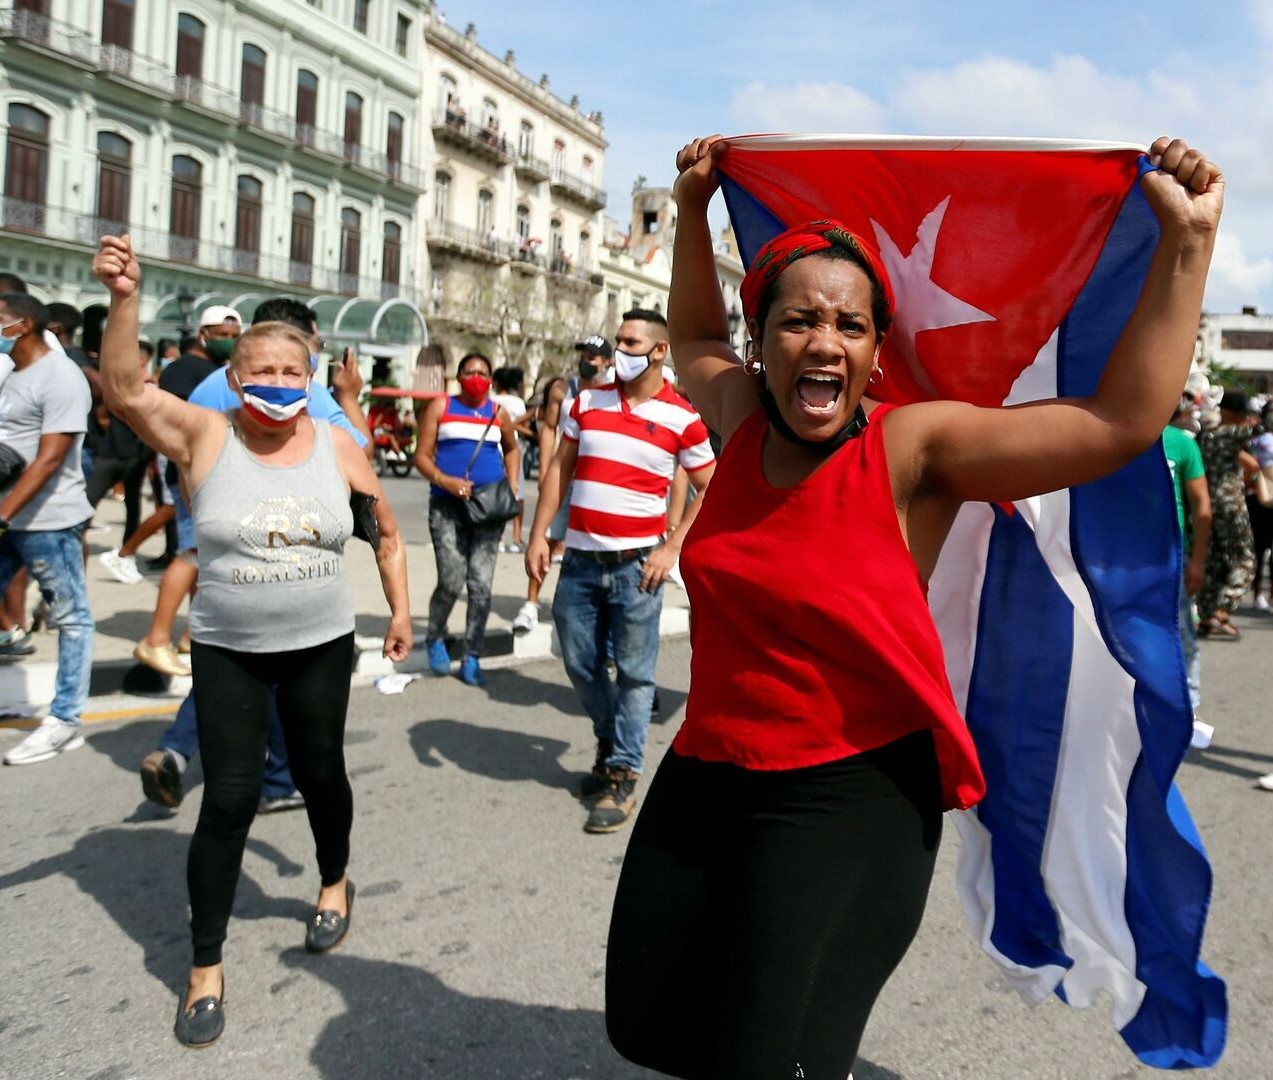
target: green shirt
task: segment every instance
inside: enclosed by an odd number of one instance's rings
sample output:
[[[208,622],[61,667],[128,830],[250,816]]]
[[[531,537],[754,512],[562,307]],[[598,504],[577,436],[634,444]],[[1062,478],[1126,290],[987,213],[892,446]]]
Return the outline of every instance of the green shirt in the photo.
[[[1184,431],[1173,426],[1165,428],[1162,438],[1162,443],[1173,481],[1173,489],[1180,531],[1188,549],[1188,532],[1186,528],[1185,495],[1185,484],[1206,474],[1200,450],[1194,438]]]

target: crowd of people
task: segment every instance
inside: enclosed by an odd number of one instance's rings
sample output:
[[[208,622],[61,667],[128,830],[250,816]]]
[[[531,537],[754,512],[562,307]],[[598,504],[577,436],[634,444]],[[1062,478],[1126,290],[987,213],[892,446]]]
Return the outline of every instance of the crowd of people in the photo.
[[[429,528],[437,571],[423,636],[429,669],[478,687],[494,565],[509,521],[529,579],[515,632],[538,624],[540,586],[560,566],[551,612],[567,675],[594,729],[595,763],[581,785],[588,833],[613,833],[632,822],[644,768],[664,584],[681,562],[692,606],[692,679],[685,720],[648,789],[625,856],[611,922],[606,981],[608,1034],[622,1055],[671,1076],[844,1078],[879,990],[907,950],[922,917],[946,809],[972,807],[985,789],[975,750],[951,693],[924,586],[963,501],[1014,501],[1105,475],[1161,439],[1174,473],[1187,552],[1179,594],[1198,738],[1204,735],[1194,632],[1215,641],[1239,635],[1230,618],[1268,552],[1273,452],[1268,410],[1230,391],[1190,436],[1198,397],[1181,399],[1223,190],[1218,170],[1183,142],[1158,140],[1142,185],[1162,232],[1144,292],[1093,396],[1002,410],[939,402],[894,407],[871,399],[896,299],[874,244],[827,220],[786,230],[763,247],[742,284],[749,352],[735,357],[706,217],[725,143],[715,136],[690,142],[678,157],[678,225],[669,311],[629,310],[609,341],[598,334],[577,345],[577,376],[549,381],[528,409],[518,374],[471,350],[454,371],[459,391],[430,401],[396,447],[430,485]],[[293,299],[260,303],[248,328],[236,310],[213,306],[158,376],[139,339],[140,268],[127,237],[104,237],[93,270],[111,296],[94,352],[77,361],[44,304],[0,280],[0,351],[12,358],[0,395],[0,515],[0,588],[24,565],[36,578],[60,637],[57,694],[44,723],[5,756],[7,765],[43,762],[79,745],[93,647],[81,535],[97,496],[140,489],[149,468],[162,474],[155,514],[128,513],[123,544],[100,559],[119,580],[135,580],[138,534],[171,537],[153,623],[136,656],[161,671],[193,674],[193,693],[140,771],[146,796],[175,807],[190,757],[201,753],[205,785],[188,861],[193,961],[173,1029],[183,1045],[208,1046],[225,1028],[222,950],[248,829],[267,801],[307,810],[321,879],[305,947],[323,953],[345,938],[356,892],[348,871],[353,803],[342,750],[353,650],[353,604],[342,553],[353,536],[373,545],[389,614],[383,655],[400,662],[413,647],[405,546],[370,459],[390,415],[365,416],[353,357],[337,365],[330,394],[313,379],[322,345],[312,311]],[[541,467],[538,505],[525,536],[523,447],[532,447]],[[448,616],[464,591],[468,612],[458,659],[448,649]],[[192,595],[188,633],[173,640],[175,614]],[[0,627],[0,650],[22,643],[22,626]],[[102,438],[83,452],[92,423]],[[286,630],[269,615],[287,606]]]

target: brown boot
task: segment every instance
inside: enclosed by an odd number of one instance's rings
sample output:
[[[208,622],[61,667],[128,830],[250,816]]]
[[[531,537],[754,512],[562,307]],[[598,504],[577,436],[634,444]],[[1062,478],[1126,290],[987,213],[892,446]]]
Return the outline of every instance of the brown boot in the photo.
[[[587,801],[597,798],[604,792],[607,779],[607,771],[606,760],[614,750],[612,740],[598,739],[593,766],[589,774],[583,777],[579,784],[578,793],[581,800]]]
[[[607,770],[605,788],[590,813],[584,828],[586,832],[599,834],[615,832],[623,828],[628,822],[635,810],[637,801],[635,791],[639,775],[631,770],[621,766],[609,766]]]

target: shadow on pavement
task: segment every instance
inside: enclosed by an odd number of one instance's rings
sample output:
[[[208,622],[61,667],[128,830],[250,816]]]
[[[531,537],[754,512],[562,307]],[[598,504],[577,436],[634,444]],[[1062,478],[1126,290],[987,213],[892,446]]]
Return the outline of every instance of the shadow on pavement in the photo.
[[[342,995],[347,1012],[328,1022],[310,1053],[310,1064],[321,1077],[390,1076],[506,1078],[512,1080],[562,1080],[586,1076],[600,1080],[636,1080],[657,1074],[624,1061],[609,1045],[601,1012],[516,1003],[497,999],[474,997],[450,988],[429,972],[403,964],[371,960],[333,953],[315,957],[298,948],[282,953],[286,966],[324,980]],[[906,1080],[902,1075],[859,1058],[853,1073],[855,1080]]]
[[[0,892],[59,874],[65,875],[101,906],[108,917],[142,949],[146,971],[175,994],[185,983],[190,957],[189,928],[184,868],[190,836],[168,830],[111,828],[87,834],[67,851],[0,877]],[[305,923],[312,914],[312,905],[296,899],[268,897],[248,874],[242,874],[239,882],[229,934],[234,935],[233,919],[283,918]],[[249,848],[275,864],[281,876],[293,876],[302,869],[270,845],[250,838]],[[15,912],[15,898],[10,897],[5,904],[11,915]],[[298,924],[296,932],[298,940],[303,933]]]
[[[491,700],[510,705],[549,704],[565,715],[584,717],[583,710],[571,685],[567,682],[549,682],[534,677],[521,668],[511,667],[490,671],[485,692]],[[680,714],[687,697],[685,692],[658,686],[660,710],[652,718],[652,724],[662,725]],[[590,731],[584,734],[590,738]]]
[[[600,1012],[520,1004],[503,1000],[476,998],[451,989],[430,973],[407,965],[334,954],[314,957],[297,948],[283,953],[283,963],[329,982],[343,997],[347,1012],[328,1022],[310,1054],[311,1067],[322,1077],[375,1076],[464,1077],[561,1080],[572,1077],[625,1078],[654,1077],[652,1073],[624,1062],[609,1046]]]
[[[584,775],[565,769],[557,759],[571,747],[567,742],[522,732],[488,728],[449,719],[436,719],[419,722],[408,730],[412,748],[421,764],[438,768],[446,760],[471,773],[506,782],[531,781],[550,787],[570,791]]]

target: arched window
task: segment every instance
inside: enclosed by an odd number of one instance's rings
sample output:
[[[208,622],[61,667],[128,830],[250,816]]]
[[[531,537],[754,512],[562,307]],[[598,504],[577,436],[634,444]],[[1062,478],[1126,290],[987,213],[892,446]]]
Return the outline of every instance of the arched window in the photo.
[[[361,134],[363,99],[359,94],[349,91],[345,96],[344,138],[345,146],[346,160],[358,160],[361,141]]]
[[[582,178],[585,183],[589,185],[593,184],[594,162],[591,156],[585,155],[582,160]]]
[[[261,181],[249,175],[240,175],[237,180],[237,194],[234,254],[235,269],[245,272],[256,273],[259,267],[259,258],[263,187]]]
[[[193,15],[183,13],[178,16],[177,27],[176,63],[175,72],[177,76],[201,81],[205,30],[205,24]]]
[[[132,46],[133,34],[135,0],[104,0],[101,27],[101,41],[104,46],[112,46],[119,49],[130,50]]]
[[[303,69],[297,71],[296,89],[295,119],[297,127],[297,140],[305,145],[312,145],[317,116],[318,76],[311,71]]]
[[[341,213],[340,286],[342,292],[355,294],[358,290],[358,276],[360,271],[361,249],[361,216],[358,211],[352,208],[345,208]]]
[[[403,116],[390,110],[387,115],[386,150],[386,156],[389,166],[389,174],[391,178],[398,178],[401,173],[400,167],[404,154],[404,136],[405,124]]]
[[[530,210],[527,205],[518,205],[516,212],[516,228],[519,246],[523,248],[527,246],[531,237]]]
[[[8,124],[5,179],[4,221],[7,226],[43,232],[47,189],[49,142],[49,117],[39,110],[27,105],[14,103],[8,107]]]
[[[435,174],[434,183],[432,215],[434,221],[441,224],[449,220],[449,196],[451,179],[448,173],[440,171]]]
[[[577,261],[577,265],[580,270],[588,269],[590,266],[590,234],[586,229],[580,232],[579,239]]]
[[[564,142],[559,139],[554,141],[551,163],[551,171],[554,179],[560,178],[564,170],[564,162],[565,146]]]
[[[524,160],[533,156],[534,148],[534,126],[528,121],[524,120],[520,122],[518,145],[518,151],[519,159]]]
[[[384,228],[382,259],[382,297],[397,296],[401,267],[402,227],[394,222],[386,222]]]
[[[243,106],[259,110],[263,106],[266,75],[266,53],[256,45],[244,44],[242,49],[240,91],[240,99]]]
[[[499,128],[499,116],[497,103],[492,98],[484,98],[482,105],[482,114],[481,121],[484,128],[492,132],[498,132]]]
[[[177,155],[172,158],[171,200],[169,234],[170,258],[192,262],[198,261],[201,208],[202,180],[202,167],[196,159],[185,155]]]
[[[97,137],[98,165],[98,185],[96,213],[99,232],[118,233],[128,226],[131,194],[131,142],[118,134],[102,132]]]
[[[290,252],[290,280],[299,284],[309,284],[312,277],[313,249],[316,205],[313,197],[303,192],[297,192],[293,195]]]
[[[493,226],[493,194],[488,190],[483,189],[478,192],[477,215],[477,229],[480,236],[485,241]]]
[[[439,78],[439,109],[445,110],[447,122],[460,118],[460,102],[458,92],[458,85],[453,77],[446,73],[442,73]]]

